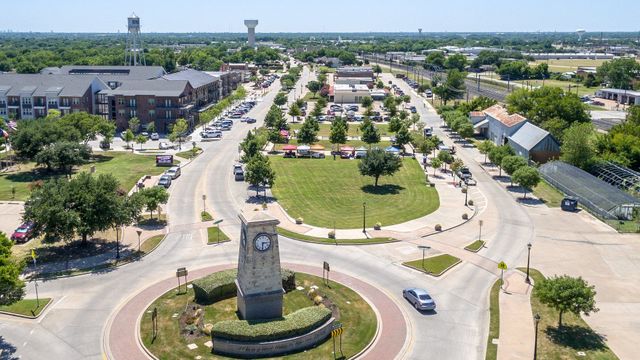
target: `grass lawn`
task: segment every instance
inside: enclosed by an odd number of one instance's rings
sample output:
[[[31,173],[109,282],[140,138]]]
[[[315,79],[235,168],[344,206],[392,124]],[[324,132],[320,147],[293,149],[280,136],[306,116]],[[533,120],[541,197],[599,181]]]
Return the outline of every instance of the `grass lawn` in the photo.
[[[588,324],[580,317],[568,312],[563,314],[563,329],[557,329],[559,312],[541,303],[536,296],[536,288],[534,287],[531,298],[532,316],[537,313],[542,317],[539,324],[538,347],[538,356],[542,359],[573,359],[575,358],[593,360],[600,360],[619,359],[608,347],[600,336],[590,328]],[[544,277],[538,270],[530,269],[530,276],[534,279],[534,284],[540,282]],[[576,353],[581,350],[587,354],[583,357],[577,357]],[[520,271],[526,271],[526,268],[519,268]]]
[[[550,72],[565,72],[576,71],[579,66],[593,67],[597,67],[603,64],[606,60],[590,59],[551,59],[549,60],[537,60],[531,64],[536,65],[542,63],[548,63]]]
[[[497,357],[497,351],[498,345],[492,342],[493,339],[499,339],[500,333],[500,318],[499,295],[501,284],[501,280],[497,280],[491,288],[489,297],[490,303],[490,317],[489,330],[487,342],[487,349],[485,359],[488,360],[495,360]]]
[[[178,157],[185,159],[191,159],[196,157],[200,154],[202,153],[202,149],[198,147],[196,147],[191,149],[181,152],[174,154]]]
[[[145,346],[160,359],[191,359],[200,355],[204,359],[229,359],[211,353],[210,349],[203,344],[212,338],[204,334],[188,340],[179,334],[180,330],[177,318],[171,317],[176,313],[181,314],[184,310],[186,305],[193,301],[194,297],[192,288],[185,292],[179,294],[174,290],[167,292],[149,306],[142,317],[140,326],[141,338]],[[377,328],[377,323],[375,314],[367,302],[352,290],[340,284],[330,281],[329,286],[324,285],[321,278],[303,273],[296,273],[296,285],[304,287],[304,290],[294,290],[284,295],[284,315],[288,314],[301,308],[313,306],[313,302],[305,296],[311,285],[319,286],[318,292],[338,306],[340,315],[339,321],[343,324],[344,331],[342,335],[343,343],[342,349],[346,358],[350,358],[364,348],[372,340]],[[205,306],[204,315],[204,324],[227,320],[237,319],[236,314],[236,297]],[[330,338],[316,347],[300,353],[287,355],[287,359],[333,359],[333,343]],[[158,327],[159,333],[156,339],[152,342],[151,327],[151,311],[155,306],[158,310]],[[187,344],[194,343],[199,347],[194,350],[188,350]]]
[[[482,240],[476,240],[476,241],[470,244],[463,249],[473,252],[477,252],[484,247],[485,242]]]
[[[32,317],[37,317],[46,306],[51,300],[50,298],[39,298],[39,307],[37,307],[37,303],[36,299],[24,299],[10,305],[6,305],[0,306],[0,311],[2,311],[22,315]]]
[[[220,243],[230,241],[230,239],[224,232],[220,230],[218,226],[215,226],[207,228],[208,240],[208,244],[212,244],[220,242]]]
[[[346,145],[354,147],[367,147],[369,145],[360,140],[350,140],[345,144],[340,145],[342,146]],[[319,140],[314,144],[319,144],[325,147],[327,151],[332,149],[333,144],[328,140]],[[392,144],[388,141],[382,141],[373,145],[381,148],[386,148]],[[283,147],[287,144],[275,144],[275,150],[281,151]],[[297,139],[289,139],[289,144],[298,145]]]
[[[606,223],[615,229],[619,232],[624,233],[636,233],[640,232],[640,223],[636,221],[609,220],[606,220]]]
[[[92,165],[96,165],[96,170],[95,174],[112,174],[119,180],[121,187],[127,191],[132,188],[142,175],[160,175],[166,168],[155,166],[155,157],[151,156],[137,155],[127,152],[107,152],[93,155],[93,160],[88,163],[83,165],[76,169],[76,173],[82,171],[89,171]],[[0,175],[0,200],[10,200],[12,196],[11,187],[15,185],[16,193],[15,200],[26,200],[30,194],[29,185],[33,181],[50,179],[50,178],[63,175],[50,174],[35,167],[35,163],[31,162],[20,165],[19,169],[14,172],[4,173]]]
[[[367,239],[334,239],[315,237],[297,233],[278,227],[278,234],[292,239],[306,242],[327,244],[338,245],[345,245],[368,244],[379,244],[384,243],[395,242],[398,241],[392,238],[382,237],[384,238],[375,237]]]
[[[562,199],[565,197],[561,192],[544,180],[541,180],[539,184],[533,189],[533,195],[540,199],[542,201],[549,207],[560,207]]]
[[[571,92],[576,94],[576,85],[578,85],[577,92],[579,96],[588,95],[593,95],[601,87],[587,87],[581,84],[571,81],[566,81],[547,79],[543,82],[545,86],[549,86],[558,87],[562,88],[567,91],[569,90],[569,86],[571,86]],[[534,86],[542,86],[542,80],[519,80],[517,81],[513,81],[522,84],[526,84]]]
[[[361,228],[363,218],[363,202],[366,202],[366,227],[373,227],[377,221],[384,226],[400,223],[427,215],[439,208],[439,199],[436,189],[425,186],[425,176],[418,162],[409,158],[404,159],[402,168],[392,177],[380,177],[379,187],[373,187],[373,178],[360,175],[357,160],[338,159],[334,160],[330,157],[323,159],[301,159],[277,157],[270,157],[271,163],[277,177],[272,192],[284,209],[294,218],[302,217],[307,224],[329,228]]]
[[[208,212],[206,211],[202,211],[201,214],[201,221],[205,222],[206,221],[212,221],[213,219],[212,215]]]
[[[348,136],[361,136],[360,127],[361,123],[349,123]],[[381,136],[390,136],[394,133],[388,132],[388,124],[381,124],[373,123],[378,130]],[[331,124],[320,124],[320,129],[317,135],[320,136],[330,136],[330,132]],[[302,127],[302,123],[298,122],[299,123],[289,123],[291,130],[297,130]]]
[[[439,255],[427,258],[424,259],[424,267],[421,259],[403,263],[403,265],[410,267],[430,275],[437,277],[442,275],[448,270],[462,261],[458,258],[448,254]]]
[[[164,239],[165,235],[156,235],[152,237],[145,240],[141,245],[141,251],[143,254],[147,254],[153,250]]]

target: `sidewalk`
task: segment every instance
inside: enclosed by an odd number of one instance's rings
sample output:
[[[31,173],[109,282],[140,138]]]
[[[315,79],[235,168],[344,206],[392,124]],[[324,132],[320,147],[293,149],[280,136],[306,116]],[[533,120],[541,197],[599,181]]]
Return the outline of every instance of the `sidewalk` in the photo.
[[[512,270],[505,274],[505,283],[503,287],[505,290],[500,292],[499,298],[500,314],[500,327],[497,359],[511,360],[524,359],[532,359],[534,348],[534,325],[530,301],[532,286],[525,282],[525,275],[521,272]]]

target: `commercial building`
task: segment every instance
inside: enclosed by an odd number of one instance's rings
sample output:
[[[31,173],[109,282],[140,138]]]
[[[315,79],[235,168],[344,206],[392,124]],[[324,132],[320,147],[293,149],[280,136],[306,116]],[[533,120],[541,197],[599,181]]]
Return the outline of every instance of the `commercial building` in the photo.
[[[499,146],[507,143],[509,137],[511,136],[523,126],[527,120],[526,118],[518,114],[509,114],[506,108],[499,105],[494,105],[482,111],[486,116],[488,131],[488,136],[489,140],[493,141],[495,145]]]
[[[621,104],[634,105],[640,105],[640,92],[636,91],[621,89],[601,89],[596,92],[596,97],[615,101]]]
[[[372,67],[341,67],[336,70],[335,77],[336,80],[340,78],[365,78],[374,79],[374,73]]]
[[[614,55],[609,53],[523,53],[523,55],[531,57],[536,60],[551,60],[574,59],[582,59],[605,60],[610,60],[614,58]]]
[[[545,163],[551,159],[557,159],[560,155],[560,143],[547,131],[533,124],[526,122],[521,128],[508,138],[508,143],[514,150],[517,155],[525,158],[536,163]]]
[[[374,84],[374,80],[373,78],[363,77],[338,77],[334,79],[335,83],[336,84],[357,85],[364,85],[370,88],[372,88]]]
[[[334,102],[339,103],[360,103],[363,97],[370,96],[369,88],[365,85],[356,85],[338,84],[333,85],[333,92]]]

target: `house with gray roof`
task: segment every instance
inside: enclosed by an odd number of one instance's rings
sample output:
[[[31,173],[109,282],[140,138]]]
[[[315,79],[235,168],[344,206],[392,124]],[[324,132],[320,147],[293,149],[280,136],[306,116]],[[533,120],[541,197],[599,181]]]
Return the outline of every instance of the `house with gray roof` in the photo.
[[[560,143],[547,131],[527,121],[512,135],[508,137],[508,145],[513,148],[516,154],[536,163],[545,163],[551,159],[557,159],[560,155]]]

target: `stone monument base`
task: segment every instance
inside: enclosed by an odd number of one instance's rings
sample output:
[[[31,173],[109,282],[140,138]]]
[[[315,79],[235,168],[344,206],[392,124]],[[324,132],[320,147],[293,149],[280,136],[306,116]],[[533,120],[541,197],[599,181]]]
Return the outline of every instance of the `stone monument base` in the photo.
[[[237,303],[239,315],[239,318],[245,320],[260,320],[281,318],[283,309],[283,294],[286,292],[281,288],[275,291],[256,294],[244,294],[236,279],[237,293]]]
[[[317,328],[305,334],[298,336],[274,341],[252,342],[237,341],[213,337],[213,353],[241,358],[253,358],[279,356],[285,354],[297,352],[311,348],[325,339],[330,336],[335,318],[331,317],[329,320]]]

